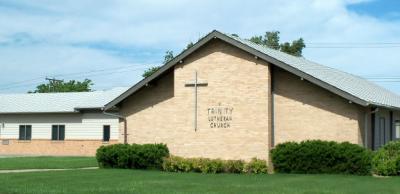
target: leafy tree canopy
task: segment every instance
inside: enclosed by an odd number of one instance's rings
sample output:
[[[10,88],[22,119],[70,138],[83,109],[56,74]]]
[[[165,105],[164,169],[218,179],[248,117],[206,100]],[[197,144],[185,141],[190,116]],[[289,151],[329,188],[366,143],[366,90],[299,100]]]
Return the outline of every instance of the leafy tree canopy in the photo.
[[[49,80],[49,83],[43,84],[38,85],[34,91],[30,91],[27,93],[43,93],[64,92],[85,92],[92,91],[91,87],[93,84],[91,80],[87,79],[83,81],[70,80],[66,82],[63,80],[57,80],[59,81],[53,80]]]
[[[155,72],[159,70],[162,67],[160,66],[153,66],[155,67],[151,67],[144,71],[144,73],[142,75],[143,78],[149,77],[151,75]],[[174,58],[173,51],[168,50],[168,52],[167,50],[164,56],[164,60],[163,64],[165,64],[172,60]]]
[[[298,56],[298,57],[302,56],[302,50],[306,47],[303,39],[301,37],[297,40],[292,41],[292,43],[287,42],[281,43],[280,42],[280,35],[279,37],[280,32],[278,31],[267,31],[264,36],[253,36],[248,40],[257,44],[261,45],[277,50],[290,54],[294,56]],[[153,67],[148,68],[150,69],[145,70],[142,76],[145,78],[151,75],[155,72],[160,69],[161,66],[157,66]],[[174,58],[173,52],[169,50],[165,53],[163,65],[167,63]],[[195,43],[191,42],[184,48],[187,49],[191,48],[194,44]],[[236,37],[240,37],[236,34],[232,34],[232,36]]]
[[[271,32],[266,32],[264,36],[254,36],[249,39],[251,41],[257,44],[269,47],[270,48],[277,50],[296,56],[302,56],[302,51],[306,46],[303,39],[301,37],[297,40],[292,41],[292,43],[287,42],[281,43],[279,43],[280,39],[279,35],[280,31],[269,31]]]
[[[144,71],[144,73],[142,75],[143,78],[146,78],[153,74],[155,72],[159,70],[161,66],[153,66],[155,67],[151,67]]]
[[[168,50],[168,52],[167,50],[164,56],[164,60],[163,64],[165,64],[172,60],[174,57],[173,51]]]
[[[186,46],[186,49],[188,49],[194,46],[194,44],[195,43],[191,42],[187,44],[189,45]]]

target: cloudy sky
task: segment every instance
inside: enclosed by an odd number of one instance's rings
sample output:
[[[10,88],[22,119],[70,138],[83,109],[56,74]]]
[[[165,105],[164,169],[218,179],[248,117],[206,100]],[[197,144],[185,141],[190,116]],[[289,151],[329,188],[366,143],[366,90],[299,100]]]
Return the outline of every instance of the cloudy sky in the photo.
[[[99,90],[120,86],[129,86],[140,80],[144,69],[161,63],[166,49],[179,53],[191,41],[195,42],[200,37],[215,29],[228,33],[235,33],[245,38],[255,35],[263,35],[265,31],[280,30],[282,42],[304,37],[307,47],[304,51],[304,58],[361,76],[400,94],[400,0],[295,0],[290,1],[274,0],[256,1],[214,0],[188,1],[182,0],[160,1],[139,0],[131,1],[113,0],[107,1],[87,0],[63,1],[41,0],[0,0],[0,93],[17,93],[32,90],[37,84],[45,82],[45,77],[53,77],[66,80],[73,79],[81,80],[88,78],[94,81],[94,89]]]

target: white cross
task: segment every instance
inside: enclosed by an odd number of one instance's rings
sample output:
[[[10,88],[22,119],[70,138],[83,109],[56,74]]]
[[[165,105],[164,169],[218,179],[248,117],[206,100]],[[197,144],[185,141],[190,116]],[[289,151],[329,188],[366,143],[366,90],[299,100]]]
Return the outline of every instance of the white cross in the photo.
[[[197,92],[198,94],[197,90],[198,86],[206,86],[208,85],[207,81],[203,80],[198,80],[197,70],[196,72],[195,70],[194,79],[195,80],[185,83],[186,88],[187,87],[194,87],[194,130],[197,131]]]

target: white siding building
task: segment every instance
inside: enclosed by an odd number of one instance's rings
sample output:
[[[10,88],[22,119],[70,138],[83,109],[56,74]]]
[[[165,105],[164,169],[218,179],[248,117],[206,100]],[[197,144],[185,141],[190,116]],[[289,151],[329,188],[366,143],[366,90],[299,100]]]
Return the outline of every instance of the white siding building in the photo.
[[[119,134],[119,119],[114,112],[104,113],[101,108],[109,101],[121,94],[126,89],[122,88],[114,88],[116,89],[106,91],[63,93],[18,94],[6,94],[0,95],[0,155],[94,155],[97,148],[104,144],[117,143]]]

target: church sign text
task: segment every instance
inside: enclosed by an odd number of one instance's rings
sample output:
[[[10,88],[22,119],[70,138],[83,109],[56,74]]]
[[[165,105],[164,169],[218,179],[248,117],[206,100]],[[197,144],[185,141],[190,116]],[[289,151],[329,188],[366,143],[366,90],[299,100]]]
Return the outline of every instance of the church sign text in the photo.
[[[214,107],[209,107],[208,110],[208,119],[210,128],[229,128],[231,127],[232,117],[233,108],[232,107],[222,106],[216,106]]]

